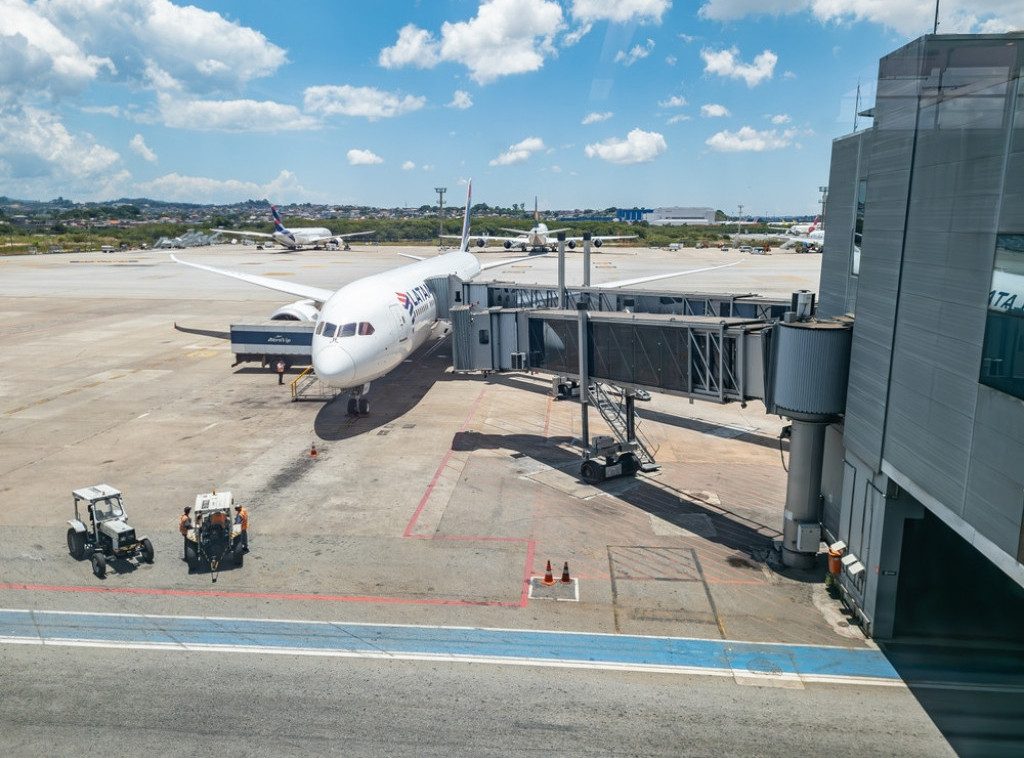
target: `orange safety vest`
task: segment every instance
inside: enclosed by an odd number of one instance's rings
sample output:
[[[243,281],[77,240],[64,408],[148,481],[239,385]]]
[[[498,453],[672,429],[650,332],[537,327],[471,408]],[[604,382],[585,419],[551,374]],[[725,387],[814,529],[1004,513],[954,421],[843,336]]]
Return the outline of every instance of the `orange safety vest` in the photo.
[[[246,532],[248,525],[248,515],[247,510],[243,507],[238,509],[237,508],[235,522],[241,524],[241,530]]]
[[[216,525],[222,526],[226,525],[227,520],[225,514],[219,511],[212,513],[210,518],[211,524]]]

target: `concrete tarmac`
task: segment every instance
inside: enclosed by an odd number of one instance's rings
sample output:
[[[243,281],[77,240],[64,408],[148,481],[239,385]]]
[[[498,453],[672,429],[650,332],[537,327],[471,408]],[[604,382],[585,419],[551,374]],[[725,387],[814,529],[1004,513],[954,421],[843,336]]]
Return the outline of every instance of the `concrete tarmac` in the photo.
[[[443,334],[371,390],[372,414],[356,420],[345,415],[345,400],[295,402],[273,373],[250,364],[233,366],[227,335],[230,323],[265,319],[287,296],[174,264],[164,250],[0,257],[0,353],[6,366],[0,382],[0,523],[7,538],[0,544],[0,606],[18,608],[385,622],[602,632],[862,647],[871,645],[824,588],[825,563],[805,572],[782,568],[772,561],[772,542],[780,537],[788,455],[777,440],[783,423],[757,403],[721,406],[661,395],[637,406],[645,432],[659,443],[659,471],[591,486],[578,479],[580,405],[551,398],[549,377],[525,373],[452,375],[448,340]],[[594,258],[594,282],[743,259],[743,265],[660,282],[658,288],[686,292],[748,292],[780,297],[798,289],[817,289],[819,257],[811,255],[744,256],[735,252],[607,248]],[[107,482],[123,491],[130,522],[156,546],[154,565],[115,563],[104,581],[69,556],[64,544],[73,488]],[[393,247],[357,247],[350,251],[257,252],[251,247],[223,246],[177,251],[182,258],[325,287],[404,263]],[[189,575],[176,526],[183,507],[210,489],[229,490],[249,508],[251,551],[243,567]],[[538,257],[491,273],[505,281],[554,283],[555,260]],[[572,582],[549,588],[540,581],[549,560],[558,580],[566,563]],[[481,252],[486,261],[510,256],[506,251]],[[591,434],[602,433],[600,417],[591,413]]]

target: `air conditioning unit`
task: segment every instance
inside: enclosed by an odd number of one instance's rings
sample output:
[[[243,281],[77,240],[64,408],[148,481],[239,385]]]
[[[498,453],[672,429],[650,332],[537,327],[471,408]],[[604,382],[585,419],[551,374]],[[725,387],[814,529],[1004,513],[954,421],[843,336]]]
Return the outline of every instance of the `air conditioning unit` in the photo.
[[[512,352],[510,355],[512,370],[526,370],[528,366],[525,352]]]

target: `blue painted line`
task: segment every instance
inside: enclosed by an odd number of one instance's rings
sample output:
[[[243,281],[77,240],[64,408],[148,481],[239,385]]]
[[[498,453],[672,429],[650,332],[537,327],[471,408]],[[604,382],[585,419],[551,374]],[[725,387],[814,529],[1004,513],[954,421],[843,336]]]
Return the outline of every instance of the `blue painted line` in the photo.
[[[674,669],[762,676],[797,677],[806,680],[874,680],[878,683],[898,683],[900,678],[883,654],[876,649],[789,645],[701,639],[514,630],[168,616],[125,615],[0,609],[0,641],[45,644],[103,644],[131,646],[218,647],[275,652],[395,656],[429,656],[557,664]]]

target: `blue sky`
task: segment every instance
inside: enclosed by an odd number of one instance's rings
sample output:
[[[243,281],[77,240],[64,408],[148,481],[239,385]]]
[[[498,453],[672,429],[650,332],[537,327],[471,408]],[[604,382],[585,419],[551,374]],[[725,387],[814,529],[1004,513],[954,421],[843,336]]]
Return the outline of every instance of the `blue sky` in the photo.
[[[0,194],[25,199],[105,200],[142,196],[203,204],[265,198],[277,203],[303,202],[408,206],[436,203],[436,186],[447,186],[446,205],[461,205],[466,179],[474,179],[474,201],[506,206],[521,203],[555,209],[623,207],[708,206],[744,215],[813,214],[820,204],[819,186],[827,184],[831,140],[852,131],[858,82],[862,109],[872,104],[879,57],[933,29],[935,3],[912,0],[508,0],[334,1],[196,0],[194,5],[161,0],[0,0]],[[942,0],[939,33],[1000,32],[1024,27],[1024,4],[1017,0]]]

